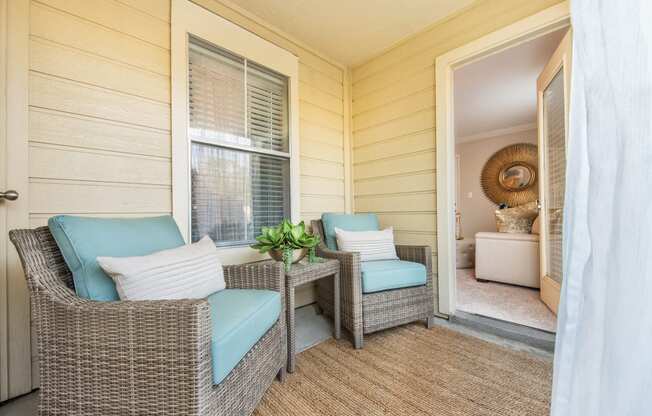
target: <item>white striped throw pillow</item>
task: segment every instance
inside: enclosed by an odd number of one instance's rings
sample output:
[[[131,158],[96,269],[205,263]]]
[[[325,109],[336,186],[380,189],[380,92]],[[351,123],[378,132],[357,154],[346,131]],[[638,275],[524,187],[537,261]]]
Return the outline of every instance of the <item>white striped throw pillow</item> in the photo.
[[[146,256],[124,257],[98,257],[97,261],[101,268],[114,280],[120,300],[197,299],[206,297],[215,292],[225,289],[225,283],[222,266],[218,258],[218,253],[215,245],[210,237],[206,236],[196,243],[157,252]]]
[[[394,243],[393,228],[391,227],[380,231],[348,231],[337,228],[334,229],[338,246],[338,250],[352,252],[359,252],[361,257],[361,261],[382,260],[394,260],[398,259]]]

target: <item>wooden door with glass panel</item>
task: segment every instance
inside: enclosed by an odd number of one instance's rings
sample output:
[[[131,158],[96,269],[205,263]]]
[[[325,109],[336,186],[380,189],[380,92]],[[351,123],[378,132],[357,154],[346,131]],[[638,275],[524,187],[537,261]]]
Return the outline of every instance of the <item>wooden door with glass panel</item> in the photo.
[[[571,63],[571,32],[570,28],[537,80],[538,110],[539,175],[540,181],[539,191],[540,207],[540,234],[541,288],[540,295],[543,302],[557,315],[563,272],[562,242],[565,183],[570,79]]]

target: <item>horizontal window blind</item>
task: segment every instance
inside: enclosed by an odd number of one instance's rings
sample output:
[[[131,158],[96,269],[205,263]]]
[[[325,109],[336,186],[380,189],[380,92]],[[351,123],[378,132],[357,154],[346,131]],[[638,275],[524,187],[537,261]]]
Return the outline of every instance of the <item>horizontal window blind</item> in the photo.
[[[195,38],[191,38],[189,54],[189,135],[191,142],[191,232],[193,242],[208,234],[218,245],[246,244],[253,241],[263,226],[271,226],[290,216],[288,105],[288,79],[266,68]]]
[[[190,43],[189,60],[189,134],[191,139],[207,140],[217,143],[240,145],[246,145],[245,135],[246,129],[244,122],[246,113],[245,84],[245,63],[243,59],[223,51],[209,49],[194,42]]]
[[[288,152],[287,115],[287,84],[279,81],[274,75],[269,73],[264,68],[249,62],[247,81],[247,105],[248,109],[247,130],[253,146],[260,148],[283,152]]]
[[[545,169],[547,176],[545,186],[545,192],[547,215],[546,239],[547,243],[547,270],[550,277],[559,283],[562,283],[563,267],[563,215],[566,169],[566,136],[564,98],[564,84],[563,68],[554,77],[543,94],[543,121],[545,134],[548,141],[545,147]]]

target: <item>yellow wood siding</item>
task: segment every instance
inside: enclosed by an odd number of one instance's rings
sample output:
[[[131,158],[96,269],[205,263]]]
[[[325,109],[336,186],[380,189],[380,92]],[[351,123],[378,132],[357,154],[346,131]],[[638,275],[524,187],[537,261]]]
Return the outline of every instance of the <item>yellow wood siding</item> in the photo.
[[[30,93],[29,126],[30,222],[32,226],[45,225],[50,216],[63,213],[110,217],[130,217],[171,213],[170,57],[170,1],[164,0],[32,0],[30,6]],[[306,220],[317,218],[325,211],[344,212],[346,202],[344,155],[347,144],[344,99],[344,69],[262,24],[223,4],[212,0],[196,0],[198,4],[290,51],[299,57],[301,201],[301,217]],[[302,292],[299,304],[312,301],[312,294],[309,290]]]
[[[352,70],[352,129],[354,201],[355,212],[376,212],[380,214],[381,225],[396,227],[396,239],[399,243],[431,245],[433,251],[433,264],[436,272],[436,216],[435,97],[435,59],[440,55],[560,2],[560,0],[480,0],[471,7],[417,34]]]
[[[165,0],[133,1],[129,0],[32,0],[30,14],[30,181],[35,193],[30,207],[33,225],[43,224],[49,215],[64,213],[128,216],[139,213],[151,215],[169,213],[171,196],[170,138],[170,3]],[[305,219],[317,218],[324,211],[345,211],[344,151],[346,144],[345,135],[343,69],[259,23],[219,2],[197,0],[199,4],[299,56],[300,64],[300,94],[301,217]]]
[[[30,222],[32,226],[43,225],[50,216],[63,213],[86,215],[121,216],[169,214],[171,207],[171,192],[169,42],[170,30],[169,21],[153,15],[139,2],[64,0],[32,0],[30,10],[29,169],[30,181]]]

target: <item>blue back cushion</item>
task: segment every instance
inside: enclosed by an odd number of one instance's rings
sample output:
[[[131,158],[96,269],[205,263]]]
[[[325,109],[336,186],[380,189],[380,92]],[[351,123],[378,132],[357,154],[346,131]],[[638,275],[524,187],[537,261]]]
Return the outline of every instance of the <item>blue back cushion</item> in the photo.
[[[72,273],[77,295],[87,299],[102,301],[120,300],[111,277],[105,274],[96,261],[97,256],[123,257],[147,255],[162,250],[179,247],[184,244],[183,238],[172,216],[130,219],[92,218],[62,215],[50,218],[48,222],[49,229],[58,245],[65,261]]]
[[[377,216],[374,214],[344,214],[324,213],[322,216],[322,220],[327,247],[332,250],[337,250],[337,245],[335,233],[335,228],[339,228],[348,231],[372,231],[379,230],[379,222]]]

